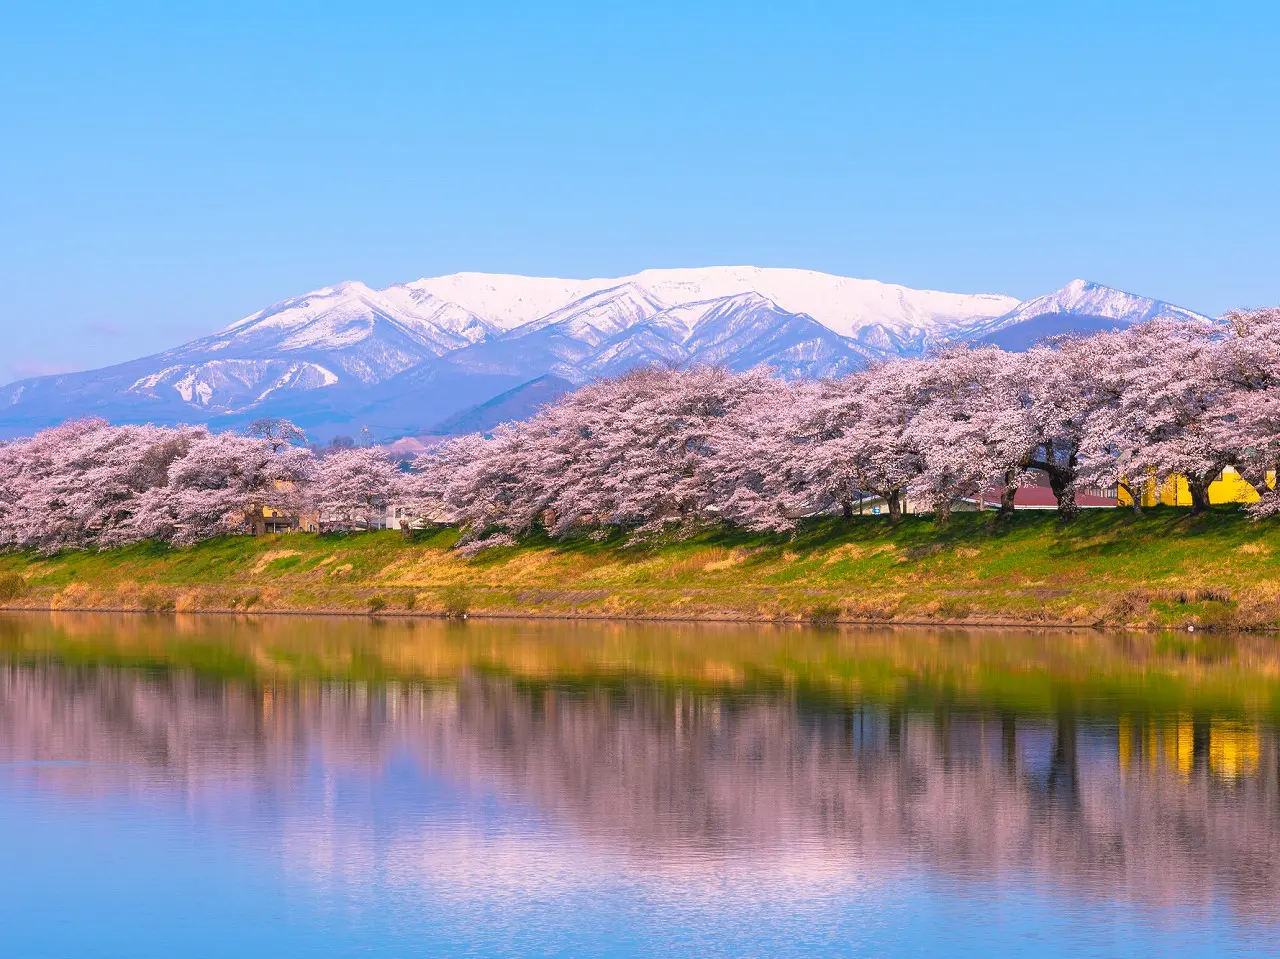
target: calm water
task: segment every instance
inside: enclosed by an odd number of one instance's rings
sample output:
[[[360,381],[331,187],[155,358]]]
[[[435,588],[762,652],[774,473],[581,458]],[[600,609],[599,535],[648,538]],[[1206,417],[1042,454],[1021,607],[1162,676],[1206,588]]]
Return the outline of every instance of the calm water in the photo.
[[[0,614],[0,956],[338,956],[1237,955],[1280,955],[1280,647],[1272,639],[921,631],[840,631],[519,623],[484,624]]]

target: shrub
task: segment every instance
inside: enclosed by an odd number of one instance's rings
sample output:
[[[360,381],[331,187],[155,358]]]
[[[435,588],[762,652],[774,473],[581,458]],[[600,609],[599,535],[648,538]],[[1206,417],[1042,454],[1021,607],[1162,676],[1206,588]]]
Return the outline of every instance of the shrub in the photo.
[[[0,575],[0,603],[8,602],[25,596],[29,589],[27,582],[21,575],[14,573]]]
[[[149,613],[166,613],[175,611],[175,603],[173,598],[156,589],[147,589],[139,598],[139,603],[142,609]]]
[[[1206,602],[1229,603],[1232,601],[1232,595],[1230,591],[1226,589],[1216,588],[1202,588],[1195,593],[1195,600],[1198,602]]]
[[[1136,624],[1150,614],[1151,594],[1146,589],[1131,587],[1116,594],[1102,610],[1099,619],[1101,623],[1124,626]]]
[[[451,617],[460,618],[467,616],[472,601],[470,593],[466,588],[458,585],[452,585],[442,590],[441,599],[445,614]]]
[[[379,595],[371,596],[367,601],[367,605],[370,615],[376,615],[388,606],[388,602],[386,598]]]
[[[809,613],[809,619],[814,626],[834,626],[839,620],[841,614],[841,610],[838,606],[832,605],[821,605],[812,609]]]
[[[957,620],[967,618],[972,612],[971,605],[959,599],[953,598],[948,598],[939,603],[937,612],[940,617],[951,620]]]

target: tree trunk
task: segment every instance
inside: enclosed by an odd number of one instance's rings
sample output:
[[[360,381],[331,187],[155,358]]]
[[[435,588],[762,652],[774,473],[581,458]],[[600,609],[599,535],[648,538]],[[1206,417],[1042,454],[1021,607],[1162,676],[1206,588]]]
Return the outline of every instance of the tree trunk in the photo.
[[[1140,489],[1134,488],[1124,482],[1117,482],[1117,491],[1124,490],[1130,497],[1132,510],[1136,513],[1140,513],[1142,508],[1141,501],[1141,494]]]
[[[266,527],[265,506],[258,504],[254,504],[249,511],[249,520],[253,536],[258,536],[265,535],[266,531]]]
[[[951,517],[952,507],[950,500],[946,500],[939,505],[935,510],[934,519],[935,524],[939,526],[944,526],[948,525]]]
[[[1064,520],[1070,520],[1074,518],[1078,510],[1075,495],[1075,478],[1073,474],[1059,470],[1051,470],[1049,474],[1050,486],[1056,500],[1059,517]]]
[[[1260,496],[1264,496],[1273,489],[1274,486],[1280,485],[1280,463],[1273,463],[1267,468],[1262,470],[1260,478],[1252,484]]]
[[[903,513],[901,494],[899,490],[894,490],[885,497],[888,508],[891,521],[896,523],[901,520]]]
[[[841,500],[842,515],[843,519],[848,520],[852,519],[853,515],[853,504],[851,498],[845,498]]]
[[[1208,489],[1212,480],[1206,481],[1193,481],[1188,477],[1188,486],[1192,500],[1192,515],[1198,515],[1208,510],[1210,503]]]
[[[1017,473],[1013,468],[1005,473],[1005,485],[1001,492],[998,519],[1007,519],[1013,517],[1015,510],[1015,502]]]

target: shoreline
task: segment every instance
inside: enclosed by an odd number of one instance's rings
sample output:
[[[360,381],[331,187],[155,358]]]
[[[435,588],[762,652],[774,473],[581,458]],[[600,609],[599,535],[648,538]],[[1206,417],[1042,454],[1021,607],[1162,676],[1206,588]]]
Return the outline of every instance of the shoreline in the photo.
[[[1280,630],[1280,525],[1225,512],[1202,518],[1168,509],[1081,516],[1065,526],[1051,516],[1024,514],[999,525],[983,514],[960,514],[942,528],[927,519],[826,521],[787,537],[712,529],[684,538],[641,545],[583,540],[553,541],[540,537],[466,557],[454,549],[459,532],[445,528],[410,537],[391,531],[346,535],[284,534],[220,538],[177,550],[149,543],[106,551],[0,555],[0,608],[17,611],[237,615],[298,615],[398,619],[537,619],[571,621],[1061,629],[1114,629],[1273,633]]]
[[[250,616],[338,618],[370,620],[424,620],[444,622],[463,622],[473,620],[530,620],[572,622],[576,621],[614,623],[740,624],[808,627],[819,629],[830,626],[902,627],[923,628],[999,628],[1106,631],[1117,628],[1097,623],[988,618],[974,619],[862,619],[840,618],[816,620],[811,618],[773,618],[723,615],[680,616],[659,614],[627,615],[579,614],[533,611],[522,612],[476,611],[459,616],[433,611],[395,611],[374,613],[350,609],[259,609],[209,608],[190,610],[150,610],[134,607],[114,606],[110,607],[18,606],[0,605],[0,613],[62,613],[128,615],[163,617],[192,616]],[[1124,627],[1146,631],[1159,631],[1161,627]]]

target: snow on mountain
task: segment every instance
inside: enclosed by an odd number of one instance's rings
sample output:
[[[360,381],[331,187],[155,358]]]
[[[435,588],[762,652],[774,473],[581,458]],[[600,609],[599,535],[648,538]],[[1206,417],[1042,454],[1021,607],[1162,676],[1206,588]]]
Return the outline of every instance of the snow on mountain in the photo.
[[[718,268],[644,271],[626,279],[652,291],[658,297],[672,304],[694,300],[716,299],[748,292],[756,292],[790,313],[806,314],[839,335],[853,337],[863,328],[879,325],[903,335],[919,332],[937,332],[977,318],[996,315],[1016,305],[1013,297],[989,294],[960,294],[912,289],[898,285],[831,275],[808,270],[744,267]]]
[[[946,329],[980,318],[1001,315],[1017,305],[1017,298],[992,294],[962,294],[916,290],[894,284],[836,276],[808,270],[741,266],[685,269],[654,269],[623,277],[576,280],[468,273],[418,280],[408,285],[457,304],[503,329],[511,329],[549,314],[596,291],[632,284],[670,306],[718,299],[749,292],[757,292],[789,312],[807,314],[840,335],[852,336],[865,327],[878,325],[906,337]]]
[[[767,364],[784,376],[807,377],[840,374],[891,357],[920,355],[938,344],[981,341],[1022,349],[1048,333],[1106,328],[1160,316],[1199,317],[1188,310],[1081,281],[1023,303],[1002,295],[945,293],[794,269],[716,268],[646,270],[624,278],[579,280],[467,273],[423,279],[378,290],[353,281],[287,299],[233,323],[219,332],[160,354],[102,370],[31,379],[0,388],[0,432],[15,433],[85,414],[130,421],[235,423],[259,415],[288,415],[309,428],[333,431],[367,423],[381,436],[422,430],[502,394],[509,397],[493,409],[514,409],[547,391],[520,388],[532,381],[570,385],[648,364],[721,364],[737,370]]]
[[[1213,322],[1210,318],[1183,308],[1076,278],[1059,290],[1024,301],[1008,313],[953,331],[952,338],[966,341],[990,343],[1009,349],[1025,349],[1045,337],[1069,332],[1086,333],[1126,326],[1157,319],[1203,322]]]
[[[888,357],[885,353],[869,350],[849,337],[841,336],[806,314],[789,311],[759,293],[748,293],[721,299],[696,323],[685,345],[689,362],[704,365],[722,365],[742,371],[762,365],[770,366],[780,375],[791,377],[819,377],[847,373]]]
[[[837,334],[807,315],[789,312],[762,295],[752,292],[674,307],[658,313],[605,343],[597,353],[579,362],[579,370],[596,375],[613,375],[636,365],[645,355],[669,363],[722,365],[739,371],[767,364],[783,376],[811,376],[834,375],[862,367],[886,356],[883,352],[867,349],[851,339]]]
[[[327,387],[339,383],[339,376],[320,364],[309,362],[290,362],[283,360],[232,360],[214,360],[190,366],[178,364],[139,378],[128,388],[128,392],[153,396],[163,389],[172,389],[187,403],[206,408],[214,406],[215,394],[220,402],[230,396],[239,396],[251,403],[260,403],[281,390],[307,390]]]
[[[498,332],[498,328],[451,302],[445,301],[428,293],[402,286],[376,292],[360,282],[348,282],[284,301],[232,324],[219,333],[190,345],[204,351],[253,346],[260,349],[267,346],[286,352],[341,349],[377,335],[379,324],[419,344],[423,348],[438,355]]]
[[[663,310],[665,305],[645,289],[630,282],[589,294],[544,316],[517,327],[508,335],[514,339],[521,339],[543,330],[552,329],[561,335],[580,340],[593,346]]]
[[[578,280],[481,273],[459,273],[446,276],[420,279],[406,284],[406,288],[424,293],[455,304],[477,316],[481,316],[502,330],[510,330],[555,311],[596,291],[621,285],[626,280]]]
[[[330,388],[344,382],[367,385],[379,383],[434,356],[439,356],[500,333],[498,328],[459,306],[422,291],[402,286],[376,291],[359,282],[347,282],[283,301],[249,316],[212,335],[158,355],[154,361],[161,367],[133,380],[126,391],[154,399],[172,390],[184,402],[203,410],[228,413],[262,403],[281,392]]]

